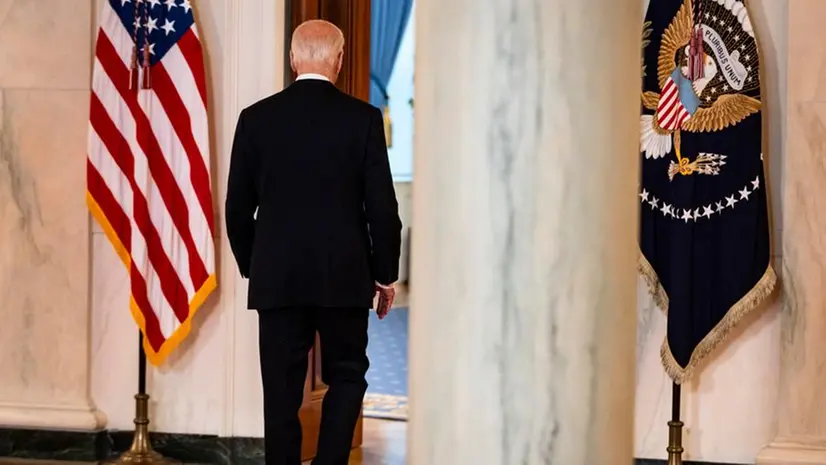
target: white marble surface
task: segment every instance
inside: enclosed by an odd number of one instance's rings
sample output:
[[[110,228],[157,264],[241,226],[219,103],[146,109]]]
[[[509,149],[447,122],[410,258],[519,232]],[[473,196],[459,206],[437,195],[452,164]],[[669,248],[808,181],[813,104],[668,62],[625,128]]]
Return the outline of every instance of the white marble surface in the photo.
[[[90,57],[88,51],[92,0],[0,0],[0,77],[0,87],[38,89],[89,89]]]
[[[826,464],[826,441],[820,440],[785,440],[781,439],[775,441],[769,446],[762,450],[756,461],[757,465],[821,465]]]
[[[619,161],[636,159],[639,74],[639,29],[642,6],[635,0],[517,2],[508,0],[458,1],[419,0],[417,26],[415,171],[411,331],[411,415],[408,464],[416,465],[609,464],[630,463],[633,455],[633,388],[636,237],[636,164]],[[605,70],[611,70],[610,85],[605,85]]]
[[[89,299],[89,227],[84,198],[90,56],[85,46],[89,37],[91,1],[87,0],[41,1],[6,0],[0,3],[0,321],[0,426],[51,427],[65,429],[99,429],[106,417],[96,410],[90,398],[89,375],[90,312]],[[71,49],[80,44],[74,57]]]
[[[784,218],[782,279],[784,283],[781,317],[782,327],[777,436],[758,458],[758,464],[783,465],[797,464],[818,465],[826,464],[826,401],[823,394],[826,389],[826,371],[823,364],[826,338],[826,317],[823,310],[826,299],[826,266],[826,188],[826,73],[822,70],[826,56],[826,35],[821,20],[826,14],[826,2],[819,0],[794,0],[788,2],[789,34],[789,55],[787,65],[789,87],[786,95],[788,102],[786,154],[783,165],[782,205]]]

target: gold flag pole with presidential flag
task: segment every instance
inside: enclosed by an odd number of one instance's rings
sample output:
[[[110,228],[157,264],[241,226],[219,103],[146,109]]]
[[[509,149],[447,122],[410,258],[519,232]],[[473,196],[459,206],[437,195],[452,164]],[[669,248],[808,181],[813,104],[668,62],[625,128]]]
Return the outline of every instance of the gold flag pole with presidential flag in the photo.
[[[206,80],[203,53],[190,0],[107,0],[104,5],[96,42],[90,106],[90,122],[87,161],[87,203],[94,218],[98,222],[127,270],[130,288],[129,309],[139,329],[138,393],[136,400],[135,430],[131,447],[113,463],[164,464],[173,462],[152,449],[150,440],[149,397],[146,391],[146,362],[160,366],[189,334],[195,314],[216,287],[213,229],[214,225],[209,157]]]
[[[771,252],[769,223],[762,150],[762,123],[758,47],[745,0],[658,0],[649,2],[642,34],[641,151],[640,272],[655,303],[667,315],[667,333],[660,352],[664,368],[673,381],[672,418],[669,424],[668,464],[682,464],[682,422],[680,418],[681,385],[693,376],[703,358],[728,337],[732,328],[766,299],[775,287],[776,277],[770,262]]]

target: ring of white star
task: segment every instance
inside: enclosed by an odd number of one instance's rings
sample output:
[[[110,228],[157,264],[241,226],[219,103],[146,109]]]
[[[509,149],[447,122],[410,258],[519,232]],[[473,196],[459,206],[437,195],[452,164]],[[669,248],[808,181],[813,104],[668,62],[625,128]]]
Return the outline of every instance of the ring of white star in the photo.
[[[726,196],[721,200],[699,208],[688,209],[678,208],[659,199],[644,188],[639,195],[642,204],[646,204],[653,210],[658,211],[666,217],[681,220],[687,223],[690,221],[696,221],[704,218],[709,219],[716,214],[721,214],[725,209],[729,208],[733,209],[740,201],[749,200],[751,195],[759,189],[760,185],[759,176],[743,188],[730,196]]]

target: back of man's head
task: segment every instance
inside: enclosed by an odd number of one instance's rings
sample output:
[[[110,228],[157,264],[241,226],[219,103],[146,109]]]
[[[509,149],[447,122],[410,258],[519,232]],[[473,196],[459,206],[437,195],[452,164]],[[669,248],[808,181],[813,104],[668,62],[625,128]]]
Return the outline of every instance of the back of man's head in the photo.
[[[332,81],[336,80],[342,64],[344,37],[340,29],[330,22],[322,20],[309,20],[299,25],[293,33],[292,38],[290,56],[291,65],[294,71],[299,74],[315,73],[324,75]]]

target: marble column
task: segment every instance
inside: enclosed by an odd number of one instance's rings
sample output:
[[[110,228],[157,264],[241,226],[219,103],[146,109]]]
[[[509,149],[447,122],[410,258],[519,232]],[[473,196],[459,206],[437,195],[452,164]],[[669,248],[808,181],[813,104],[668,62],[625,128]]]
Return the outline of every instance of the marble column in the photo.
[[[641,4],[638,0],[455,0],[421,0],[417,3],[414,218],[412,268],[409,464],[413,465],[632,464],[635,336],[637,190]]]
[[[826,32],[823,28],[823,19],[826,15],[826,0],[788,0],[788,71],[786,141],[781,183],[782,209],[782,333],[777,438],[758,455],[757,463],[763,465],[826,465],[826,347],[826,235],[826,114],[826,73],[823,68],[826,57]]]
[[[103,427],[105,418],[93,405],[90,398],[90,299],[89,215],[84,203],[85,165],[91,60],[91,0],[0,0],[0,427],[28,427],[93,430]]]

